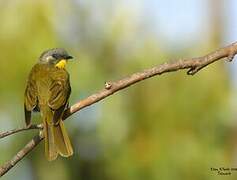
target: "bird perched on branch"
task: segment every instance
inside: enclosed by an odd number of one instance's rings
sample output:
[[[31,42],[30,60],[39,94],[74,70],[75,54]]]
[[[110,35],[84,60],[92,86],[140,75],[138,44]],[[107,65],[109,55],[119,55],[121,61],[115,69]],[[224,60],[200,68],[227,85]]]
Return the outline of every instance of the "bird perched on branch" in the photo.
[[[45,140],[45,152],[46,158],[50,161],[55,160],[59,154],[62,156],[67,157],[73,155],[73,149],[69,138],[66,130],[63,123],[62,118],[65,109],[68,105],[68,101],[71,91],[70,83],[69,79],[69,75],[65,68],[67,61],[73,58],[64,49],[60,48],[56,48],[45,51],[41,55],[37,63],[33,67],[29,75],[25,92],[24,99],[25,121],[26,125],[29,126],[31,125],[31,115],[32,111],[40,111],[44,127],[43,129]]]

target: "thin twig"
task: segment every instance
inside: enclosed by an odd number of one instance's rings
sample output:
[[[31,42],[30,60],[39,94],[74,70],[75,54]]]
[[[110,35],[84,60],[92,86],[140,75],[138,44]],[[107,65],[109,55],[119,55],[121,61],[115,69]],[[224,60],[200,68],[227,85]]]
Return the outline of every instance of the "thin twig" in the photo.
[[[136,83],[154,76],[164,74],[162,73],[172,72],[184,69],[188,69],[187,75],[193,75],[202,69],[210,64],[223,58],[227,58],[228,61],[231,61],[237,53],[237,42],[223,48],[217,50],[204,56],[196,58],[185,59],[181,59],[171,63],[165,63],[143,71],[141,72],[135,73],[118,81],[106,83],[104,89],[78,102],[69,108],[64,112],[63,118],[64,120],[73,114],[84,108],[93,104],[113,94],[118,91],[128,87]],[[13,167],[28,153],[34,149],[37,145],[43,139],[36,135],[29,143],[10,160],[0,167],[0,176],[4,175],[8,171]]]
[[[43,128],[42,124],[37,124],[39,125],[32,125],[28,127],[17,128],[15,129],[3,132],[0,132],[0,139],[13,134],[24,131],[35,129],[42,129]]]

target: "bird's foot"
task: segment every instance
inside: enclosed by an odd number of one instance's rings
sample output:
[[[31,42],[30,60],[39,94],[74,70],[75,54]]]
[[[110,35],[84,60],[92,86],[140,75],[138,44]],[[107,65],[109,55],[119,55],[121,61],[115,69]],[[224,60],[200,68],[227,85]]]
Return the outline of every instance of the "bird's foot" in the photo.
[[[40,130],[39,132],[39,136],[42,138],[44,138],[44,135],[43,130]]]

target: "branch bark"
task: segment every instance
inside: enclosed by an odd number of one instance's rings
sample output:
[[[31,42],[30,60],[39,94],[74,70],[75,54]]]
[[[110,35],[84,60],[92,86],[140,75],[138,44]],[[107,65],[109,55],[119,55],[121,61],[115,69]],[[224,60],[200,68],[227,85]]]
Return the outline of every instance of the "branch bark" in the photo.
[[[3,132],[0,132],[0,139],[16,133],[28,130],[37,129],[42,129],[43,127],[43,125],[41,124],[37,124],[39,125],[32,125],[28,127],[17,128],[15,129]]]
[[[0,168],[0,176],[2,176],[6,173],[13,167],[31,151],[33,150],[33,148],[39,144],[43,138],[44,137],[42,137],[38,135],[37,135],[23,147],[11,160],[7,162],[3,165]]]
[[[78,102],[66,110],[65,111],[63,117],[64,120],[71,116],[73,114],[79,111],[84,108],[104,99],[105,98],[113,94],[118,91],[128,87],[136,83],[152,77],[154,76],[163,74],[168,72],[172,72],[184,69],[188,69],[187,74],[189,75],[193,75],[208,65],[224,58],[227,58],[227,61],[232,61],[234,57],[237,53],[237,41],[225,47],[219,49],[204,56],[199,57],[195,58],[185,59],[180,59],[174,62],[169,63],[165,63],[143,71],[136,73],[114,82],[106,82],[105,88],[98,92]],[[0,167],[0,176],[2,176],[6,173],[13,167],[40,143],[43,137],[37,135],[10,160],[8,161]],[[37,125],[33,128],[22,128],[0,133],[0,138],[19,132],[31,129],[40,129],[41,125]]]

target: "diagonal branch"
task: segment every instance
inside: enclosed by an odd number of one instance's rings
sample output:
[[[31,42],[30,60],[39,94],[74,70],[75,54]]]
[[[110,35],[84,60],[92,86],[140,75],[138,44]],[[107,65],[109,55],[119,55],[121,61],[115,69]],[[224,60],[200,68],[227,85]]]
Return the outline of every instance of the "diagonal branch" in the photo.
[[[180,59],[174,62],[170,63],[165,63],[143,71],[141,72],[135,73],[122,79],[115,82],[107,82],[104,89],[82,100],[75,104],[65,111],[63,118],[65,119],[76,112],[101,100],[113,94],[118,91],[128,87],[140,81],[150,78],[154,76],[163,74],[168,72],[172,72],[184,69],[189,69],[187,73],[189,75],[193,75],[203,68],[212,63],[223,58],[227,58],[229,62],[233,60],[234,57],[237,53],[237,42],[223,48],[219,49],[204,56],[196,58],[184,59]]]
[[[43,138],[44,137],[42,137],[38,135],[37,135],[25,145],[12,159],[4,164],[0,167],[0,176],[2,176],[6,173],[13,167],[23,158],[31,151],[33,150],[33,148],[39,144]]]
[[[189,75],[193,75],[199,71],[203,68],[214,62],[222,59],[223,58],[227,58],[228,61],[232,61],[232,60],[237,53],[237,42],[229,45],[223,48],[221,48],[204,56],[196,58],[184,59],[180,59],[174,62],[169,63],[165,63],[143,71],[136,73],[114,82],[106,82],[105,88],[98,92],[78,102],[66,110],[63,117],[64,120],[73,114],[84,108],[104,99],[105,98],[113,94],[118,91],[128,87],[136,83],[154,76],[163,74],[168,72],[172,72],[184,69],[188,69],[187,74]],[[18,163],[27,154],[31,151],[40,143],[43,138],[39,136],[36,136],[21,150],[9,161],[8,161],[0,167],[0,176],[2,176]],[[38,129],[39,124],[34,127],[36,128],[22,128],[13,130],[10,132],[0,133],[0,135],[4,137],[21,131],[32,129]],[[1,134],[6,134],[2,135]]]

